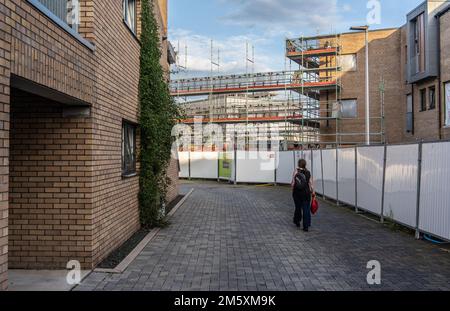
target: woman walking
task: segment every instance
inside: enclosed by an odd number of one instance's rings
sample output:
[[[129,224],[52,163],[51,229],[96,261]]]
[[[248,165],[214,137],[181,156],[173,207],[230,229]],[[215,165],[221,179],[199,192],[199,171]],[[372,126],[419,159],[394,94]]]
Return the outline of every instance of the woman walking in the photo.
[[[311,197],[315,195],[313,184],[313,180],[310,172],[306,168],[307,164],[306,160],[302,159],[298,161],[298,167],[295,171],[293,175],[292,183],[293,193],[293,198],[295,203],[295,207],[294,224],[299,228],[303,219],[303,231],[308,232],[311,225]]]

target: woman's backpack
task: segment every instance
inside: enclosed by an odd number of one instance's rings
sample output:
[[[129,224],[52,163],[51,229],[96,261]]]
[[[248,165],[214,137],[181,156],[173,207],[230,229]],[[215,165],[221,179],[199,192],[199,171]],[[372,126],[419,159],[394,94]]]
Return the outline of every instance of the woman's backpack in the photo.
[[[295,189],[302,192],[308,189],[309,187],[309,185],[305,174],[304,171],[300,170],[299,169],[295,176]]]

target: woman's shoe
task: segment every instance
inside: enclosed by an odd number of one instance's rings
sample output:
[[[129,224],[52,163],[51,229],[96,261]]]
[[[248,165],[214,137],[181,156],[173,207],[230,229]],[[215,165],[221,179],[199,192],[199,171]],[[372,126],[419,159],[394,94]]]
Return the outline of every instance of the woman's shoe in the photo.
[[[307,228],[303,228],[304,233],[305,232],[309,232],[309,229]]]

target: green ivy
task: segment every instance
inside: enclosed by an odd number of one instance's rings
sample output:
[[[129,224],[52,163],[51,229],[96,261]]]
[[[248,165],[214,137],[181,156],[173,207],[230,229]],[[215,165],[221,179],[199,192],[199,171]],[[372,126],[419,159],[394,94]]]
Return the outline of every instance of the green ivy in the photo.
[[[139,94],[140,110],[140,134],[141,138],[140,155],[140,190],[139,197],[141,225],[145,228],[151,228],[165,225],[165,216],[161,211],[166,202],[167,188],[170,182],[167,176],[167,169],[170,161],[172,140],[171,133],[179,114],[176,104],[170,94],[166,75],[160,63],[161,53],[160,35],[154,13],[153,0],[142,0],[142,17],[140,69]]]

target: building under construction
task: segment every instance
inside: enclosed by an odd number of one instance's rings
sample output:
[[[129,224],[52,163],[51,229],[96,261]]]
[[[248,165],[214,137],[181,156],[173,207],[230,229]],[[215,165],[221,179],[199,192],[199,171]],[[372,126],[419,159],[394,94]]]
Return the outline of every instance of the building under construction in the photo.
[[[280,146],[284,149],[297,146],[319,145],[323,147],[365,144],[367,125],[371,144],[393,143],[450,138],[450,85],[448,75],[448,31],[450,23],[449,6],[446,1],[433,1],[427,0],[407,16],[408,23],[399,28],[368,31],[369,87],[368,94],[370,99],[369,122],[366,121],[366,98],[365,80],[366,44],[364,31],[290,39],[286,40],[286,57],[291,69],[278,72],[244,74],[173,80],[171,84],[171,95],[186,99],[195,96],[208,96],[205,100],[183,103],[188,118],[182,122],[189,124],[195,115],[203,116],[206,123],[232,124],[236,123],[257,124],[268,122],[279,124],[281,129]],[[271,97],[277,91],[276,101]]]

